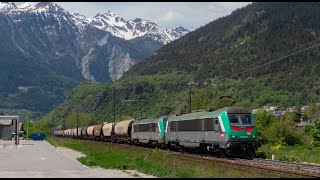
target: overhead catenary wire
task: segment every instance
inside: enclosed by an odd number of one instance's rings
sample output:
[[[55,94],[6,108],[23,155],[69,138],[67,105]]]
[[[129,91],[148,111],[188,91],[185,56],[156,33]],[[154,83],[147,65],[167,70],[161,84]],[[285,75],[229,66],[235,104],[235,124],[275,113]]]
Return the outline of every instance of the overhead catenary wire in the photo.
[[[227,77],[224,78],[229,78],[249,72],[255,69],[262,67],[266,65],[268,65],[274,62],[276,62],[291,56],[299,53],[310,49],[320,45],[320,43],[316,43],[318,44],[315,44],[311,46],[295,52],[288,55],[283,56],[274,60],[268,62],[254,67],[247,70],[243,71],[239,73],[234,74]],[[285,54],[289,52],[298,49],[296,48],[291,50],[290,50],[284,53],[281,54]],[[311,43],[316,41],[320,39],[317,39],[317,40],[304,44],[304,46]]]

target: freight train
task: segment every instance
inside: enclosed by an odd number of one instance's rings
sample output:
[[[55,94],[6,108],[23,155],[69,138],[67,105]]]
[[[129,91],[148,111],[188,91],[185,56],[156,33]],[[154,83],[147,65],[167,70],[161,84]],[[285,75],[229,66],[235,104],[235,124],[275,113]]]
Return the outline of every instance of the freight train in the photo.
[[[117,143],[124,143],[136,145],[143,145],[171,149],[182,150],[192,149],[201,152],[208,152],[217,154],[248,158],[251,159],[254,157],[256,149],[262,145],[259,141],[255,122],[251,111],[243,107],[226,107],[216,110],[208,110],[178,115],[154,117],[136,120],[134,119],[126,120],[114,123],[109,123],[102,125],[95,125],[87,127],[55,131],[53,135],[64,137],[70,137],[80,139],[102,141]]]

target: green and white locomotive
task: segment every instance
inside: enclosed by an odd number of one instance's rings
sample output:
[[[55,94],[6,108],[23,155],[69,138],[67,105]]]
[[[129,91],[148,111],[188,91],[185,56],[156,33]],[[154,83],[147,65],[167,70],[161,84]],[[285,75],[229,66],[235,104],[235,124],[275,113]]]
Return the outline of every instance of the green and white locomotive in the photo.
[[[165,125],[168,118],[168,116],[164,116],[160,117],[157,117],[144,119],[137,121],[133,122],[132,127],[132,132],[131,136],[132,140],[134,143],[147,144],[151,145],[156,146],[160,145],[165,142]]]
[[[251,158],[253,157],[256,150],[262,145],[258,140],[258,136],[255,124],[250,111],[242,107],[228,107],[213,111],[198,112],[180,115],[181,116],[172,116],[167,119],[165,140],[167,145],[185,148],[196,148],[202,151],[218,152],[224,155],[226,154]]]

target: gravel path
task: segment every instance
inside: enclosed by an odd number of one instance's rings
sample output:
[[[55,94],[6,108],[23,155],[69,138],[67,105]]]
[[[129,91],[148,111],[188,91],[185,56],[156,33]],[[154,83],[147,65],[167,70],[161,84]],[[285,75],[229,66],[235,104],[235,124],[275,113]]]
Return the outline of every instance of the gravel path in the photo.
[[[155,176],[149,175],[144,174],[139,172],[135,170],[124,170],[124,171],[109,169],[105,169],[98,167],[91,168],[87,166],[83,165],[84,166],[89,169],[93,171],[94,173],[101,174],[107,173],[111,175],[111,177],[125,177],[130,178],[128,177],[143,178],[156,178]],[[56,151],[62,154],[79,163],[76,158],[85,157],[85,155],[81,153],[71,149],[63,147],[53,147]]]
[[[11,178],[15,177],[20,178],[58,178],[62,177],[71,178],[119,178],[154,177],[133,171],[108,170],[100,168],[91,168],[80,163],[76,159],[85,155],[76,151],[61,147],[54,148],[46,141],[34,141],[22,140],[18,146],[14,145],[14,141],[0,141],[0,177],[6,177]]]

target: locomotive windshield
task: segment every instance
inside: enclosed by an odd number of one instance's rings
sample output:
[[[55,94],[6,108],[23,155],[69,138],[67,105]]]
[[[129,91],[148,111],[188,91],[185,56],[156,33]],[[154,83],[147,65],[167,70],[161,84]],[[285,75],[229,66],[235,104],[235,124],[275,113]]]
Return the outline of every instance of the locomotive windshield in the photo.
[[[251,125],[252,123],[251,114],[228,114],[228,117],[231,125]]]

